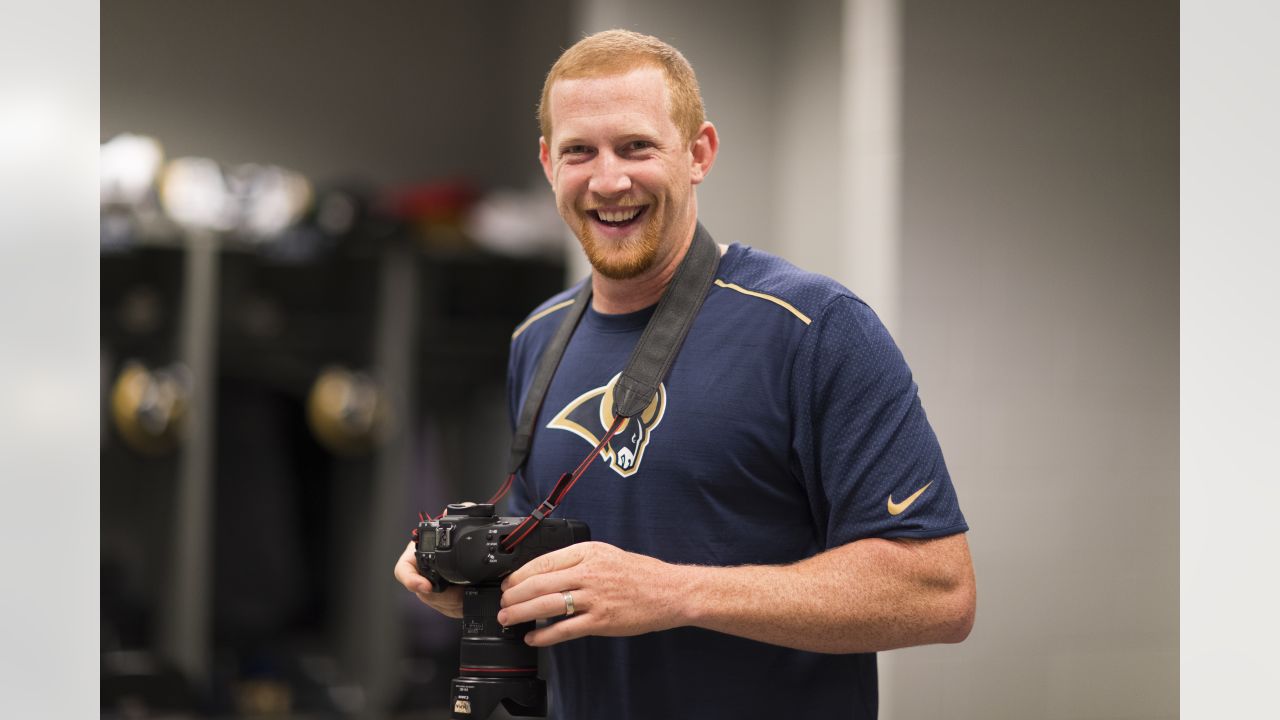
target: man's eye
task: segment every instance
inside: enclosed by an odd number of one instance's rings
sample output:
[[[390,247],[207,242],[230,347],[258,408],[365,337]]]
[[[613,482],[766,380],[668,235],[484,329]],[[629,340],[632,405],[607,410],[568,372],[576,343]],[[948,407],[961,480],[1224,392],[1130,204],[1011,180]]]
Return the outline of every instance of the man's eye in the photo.
[[[561,151],[561,156],[574,156],[586,154],[589,150],[586,146],[580,145],[576,145],[564,147]]]
[[[639,140],[633,141],[627,144],[626,149],[629,151],[639,151],[648,149],[654,147],[653,143],[648,141]]]

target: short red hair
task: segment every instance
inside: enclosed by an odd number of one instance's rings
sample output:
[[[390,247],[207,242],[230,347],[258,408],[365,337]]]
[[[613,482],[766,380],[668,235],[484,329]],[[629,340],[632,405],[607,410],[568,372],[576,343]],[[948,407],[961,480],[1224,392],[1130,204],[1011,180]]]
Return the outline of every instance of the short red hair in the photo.
[[[693,68],[677,49],[655,37],[625,30],[614,29],[587,36],[566,50],[551,68],[544,83],[538,113],[542,136],[550,143],[552,130],[552,118],[550,114],[550,92],[555,82],[562,79],[596,78],[625,74],[640,67],[655,67],[662,70],[666,78],[672,120],[688,140],[693,141],[705,120],[705,108]]]

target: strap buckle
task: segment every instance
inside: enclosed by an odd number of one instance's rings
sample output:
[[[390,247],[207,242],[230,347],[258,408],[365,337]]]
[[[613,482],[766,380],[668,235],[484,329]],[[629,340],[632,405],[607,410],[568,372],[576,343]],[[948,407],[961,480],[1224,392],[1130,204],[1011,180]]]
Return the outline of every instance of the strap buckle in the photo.
[[[534,510],[529,514],[539,522],[551,513],[557,506],[549,502],[549,500],[545,500]]]

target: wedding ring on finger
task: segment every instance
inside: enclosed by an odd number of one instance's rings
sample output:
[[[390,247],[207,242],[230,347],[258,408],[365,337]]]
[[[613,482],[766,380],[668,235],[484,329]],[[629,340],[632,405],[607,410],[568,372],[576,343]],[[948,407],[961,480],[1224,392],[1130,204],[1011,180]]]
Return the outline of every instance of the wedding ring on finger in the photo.
[[[565,607],[565,612],[564,614],[566,617],[574,615],[576,611],[572,594],[568,591],[563,591],[562,595]]]

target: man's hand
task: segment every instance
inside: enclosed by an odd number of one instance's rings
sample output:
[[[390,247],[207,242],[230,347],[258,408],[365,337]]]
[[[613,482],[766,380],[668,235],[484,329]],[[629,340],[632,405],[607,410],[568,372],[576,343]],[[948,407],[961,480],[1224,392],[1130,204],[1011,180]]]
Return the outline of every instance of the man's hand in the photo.
[[[533,620],[565,616],[564,591],[572,594],[575,612],[572,616],[526,635],[526,643],[535,646],[547,646],[583,636],[629,636],[676,627],[685,624],[680,611],[672,601],[672,585],[682,568],[647,556],[630,553],[602,542],[586,542],[572,545],[534,559],[507,577],[502,584],[503,594],[498,619],[505,627]]]
[[[420,575],[417,568],[414,543],[410,542],[396,564],[394,571],[395,578],[409,590],[415,593],[422,602],[449,617],[463,618],[463,588],[459,586],[451,586],[441,593],[434,592],[429,581]]]

